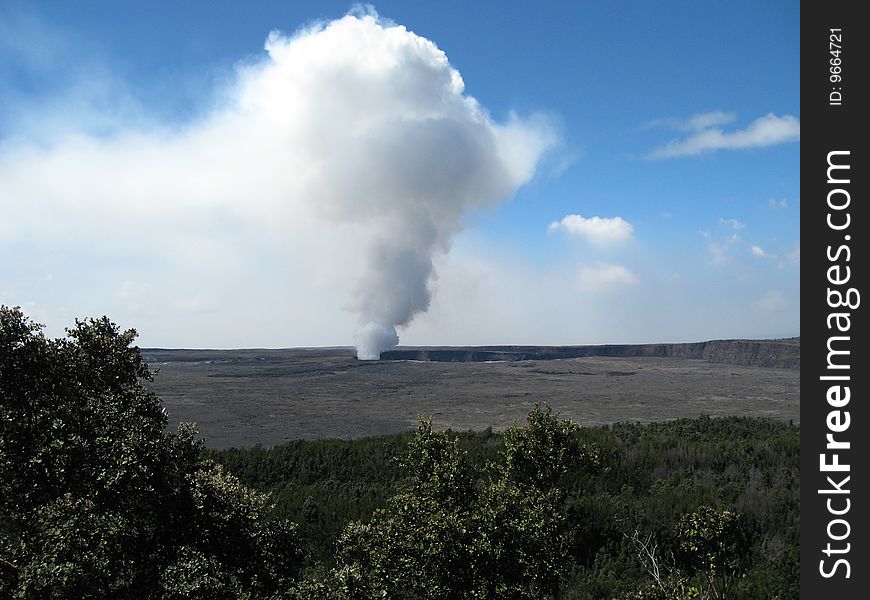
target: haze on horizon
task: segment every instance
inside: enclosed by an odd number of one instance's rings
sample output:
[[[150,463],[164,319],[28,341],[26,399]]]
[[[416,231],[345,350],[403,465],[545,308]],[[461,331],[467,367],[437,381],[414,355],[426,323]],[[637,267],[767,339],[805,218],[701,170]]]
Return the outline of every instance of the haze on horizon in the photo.
[[[585,6],[533,14],[491,3],[466,11],[447,5],[412,7],[388,2],[361,8],[338,3],[267,4],[256,16],[222,5],[205,14],[167,2],[152,11],[97,2],[89,18],[68,7],[42,12],[27,2],[0,9],[0,303],[19,306],[56,336],[76,318],[107,315],[122,326],[137,328],[141,347],[220,348],[351,346],[362,331],[387,348],[397,327],[401,345],[561,345],[697,341],[728,338],[777,338],[799,336],[799,144],[798,9],[789,3],[602,7]],[[770,49],[760,58],[749,46],[763,30]]]

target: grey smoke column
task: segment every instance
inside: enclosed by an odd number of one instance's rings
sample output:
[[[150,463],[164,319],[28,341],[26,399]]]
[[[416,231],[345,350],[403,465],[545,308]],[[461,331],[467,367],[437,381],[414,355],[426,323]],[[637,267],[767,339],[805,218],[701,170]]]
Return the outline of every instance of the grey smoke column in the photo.
[[[291,99],[300,119],[293,119],[293,140],[304,142],[305,166],[302,194],[315,203],[320,218],[364,231],[357,247],[363,259],[350,308],[358,315],[360,327],[355,336],[359,359],[377,359],[381,351],[398,344],[397,331],[429,307],[434,279],[433,256],[449,250],[452,237],[461,228],[463,216],[468,210],[491,206],[509,197],[532,176],[539,156],[555,141],[552,129],[540,118],[525,121],[513,116],[505,123],[495,123],[475,99],[464,95],[463,79],[432,42],[370,13],[356,13],[285,38],[273,34],[267,45],[271,62],[259,76],[261,94],[275,88]]]

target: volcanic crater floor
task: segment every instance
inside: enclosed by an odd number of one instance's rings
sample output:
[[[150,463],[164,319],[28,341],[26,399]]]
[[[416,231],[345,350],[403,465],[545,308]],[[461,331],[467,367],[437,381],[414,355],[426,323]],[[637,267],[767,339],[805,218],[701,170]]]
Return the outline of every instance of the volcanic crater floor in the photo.
[[[296,439],[362,437],[400,432],[415,428],[419,416],[431,417],[436,428],[460,430],[492,428],[497,431],[523,421],[535,402],[548,402],[556,412],[583,425],[598,425],[624,421],[649,422],[701,416],[758,416],[798,422],[800,403],[799,370],[743,366],[670,358],[632,358],[590,357],[556,360],[496,362],[357,361],[349,349],[293,349],[289,350],[142,350],[148,364],[159,371],[150,387],[161,398],[170,415],[172,430],[182,421],[196,422],[209,447],[272,446]]]

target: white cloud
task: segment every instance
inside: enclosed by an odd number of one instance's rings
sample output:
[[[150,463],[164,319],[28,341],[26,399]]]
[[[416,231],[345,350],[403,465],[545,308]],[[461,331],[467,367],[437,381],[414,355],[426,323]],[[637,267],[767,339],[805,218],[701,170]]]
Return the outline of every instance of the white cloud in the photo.
[[[800,253],[799,242],[795,242],[790,248],[775,247],[766,249],[760,245],[742,237],[740,232],[747,228],[743,222],[733,218],[728,219],[719,218],[720,229],[718,233],[714,233],[708,230],[699,230],[698,234],[704,239],[708,257],[708,264],[718,266],[733,264],[739,265],[749,256],[757,258],[764,258],[766,263],[779,269],[799,264]],[[758,262],[752,264],[757,267]]]
[[[728,219],[720,218],[719,223],[724,226],[728,226],[735,230],[741,230],[745,228],[745,224],[737,219],[733,218]]]
[[[548,227],[549,232],[561,230],[580,237],[593,244],[605,246],[623,243],[631,239],[633,228],[631,224],[620,217],[604,218],[596,216],[590,218],[586,218],[578,214],[570,214],[557,221],[552,222]]]
[[[45,144],[46,131],[0,140],[0,249],[26,246],[31,254],[75,257],[74,270],[100,270],[100,285],[85,291],[80,282],[74,293],[83,296],[75,306],[101,314],[109,309],[138,314],[155,300],[186,314],[231,316],[234,302],[211,302],[210,297],[238,298],[244,289],[254,301],[246,310],[292,323],[285,331],[313,330],[312,343],[351,341],[354,327],[372,321],[401,328],[427,309],[435,281],[433,258],[448,250],[466,211],[493,208],[534,176],[540,158],[558,139],[552,121],[542,115],[496,122],[475,99],[465,94],[462,78],[435,43],[366,11],[358,11],[341,19],[311,26],[291,37],[270,33],[262,59],[241,68],[225,97],[201,101],[216,108],[183,127],[126,126],[123,116],[102,135],[90,135],[90,122],[77,131],[68,123]],[[340,337],[334,332],[347,324],[340,309],[349,311],[357,322]],[[223,327],[245,327],[231,317]]]
[[[638,276],[626,267],[621,265],[601,263],[600,262],[593,265],[581,265],[579,271],[579,279],[580,289],[586,291],[607,291],[628,286],[637,284],[639,280]]]
[[[721,234],[717,236],[706,230],[700,230],[699,233],[706,241],[706,246],[709,257],[709,264],[720,266],[731,263],[734,258],[733,254],[735,249],[740,247],[744,243],[742,237],[736,232],[745,228],[745,224],[736,219],[729,219],[719,218],[719,226],[726,227],[732,231],[727,234]]]
[[[784,209],[789,207],[789,204],[786,198],[776,199],[778,198],[770,198],[768,202],[769,207],[773,209]]]
[[[494,246],[473,231],[461,236],[453,251],[438,261],[439,283],[430,311],[422,318],[414,322],[403,337],[406,344],[565,344],[688,341],[727,338],[781,337],[798,334],[799,309],[797,281],[779,271],[753,271],[745,281],[732,277],[700,277],[694,268],[681,267],[681,277],[674,277],[670,263],[675,257],[655,254],[656,265],[646,264],[643,271],[631,265],[635,283],[594,289],[581,287],[579,280],[581,266],[571,263],[541,267],[524,260],[521,252],[508,246]],[[781,311],[759,311],[754,302],[760,294],[759,290],[780,289],[791,300]],[[602,265],[589,262],[586,273],[590,274]],[[469,236],[477,237],[479,243],[469,246]]]
[[[683,129],[690,131],[698,131],[727,124],[736,120],[736,114],[732,113],[726,113],[722,111],[711,111],[713,112],[702,113],[691,116],[684,123]]]
[[[744,129],[726,132],[714,125],[708,125],[685,138],[672,141],[665,145],[655,149],[649,154],[649,158],[658,159],[695,155],[724,149],[733,150],[762,147],[800,140],[800,123],[796,117],[789,115],[780,116],[770,113],[755,120]]]
[[[420,176],[432,186],[449,179],[445,194],[471,188],[484,209],[502,196],[477,192],[505,190],[505,195],[542,170],[535,160],[556,138],[550,119],[539,118],[495,120],[460,90],[461,80],[434,44],[400,29],[387,28],[388,42],[404,59],[391,66],[389,51],[352,53],[345,38],[330,29],[330,52],[319,52],[309,37],[330,24],[325,23],[291,38],[274,36],[269,54],[241,69],[223,97],[201,96],[193,109],[198,118],[186,123],[157,121],[140,106],[112,111],[124,82],[101,80],[107,71],[82,69],[102,100],[94,104],[90,92],[70,103],[61,97],[40,101],[21,120],[4,106],[5,118],[15,121],[15,137],[0,137],[0,256],[13,257],[0,265],[0,302],[22,305],[55,336],[76,317],[108,315],[122,326],[138,328],[143,346],[230,347],[351,344],[358,321],[356,314],[360,274],[367,269],[376,239],[428,235],[425,218],[414,231],[400,227],[415,204],[395,202],[394,192]],[[434,274],[426,283],[432,292],[430,308],[401,330],[403,344],[543,344],[620,343],[795,335],[799,316],[799,296],[789,271],[771,266],[749,284],[703,274],[681,253],[670,255],[658,246],[631,267],[603,263],[534,265],[517,249],[489,238],[470,250],[460,238],[443,238],[458,205],[433,197],[426,207],[445,228],[435,231]],[[762,314],[748,301],[767,286],[782,288],[791,300],[783,311]],[[366,69],[337,69],[338,62],[361,60]],[[421,165],[406,172],[389,171],[393,156],[403,167]],[[291,41],[309,40],[286,55]],[[406,134],[423,148],[401,143]]]
[[[707,241],[707,249],[710,256],[710,262],[715,265],[721,265],[729,263],[732,259],[731,255],[729,253],[731,244],[712,240]]]
[[[681,131],[696,131],[727,124],[736,120],[736,114],[719,111],[711,111],[693,115],[685,119],[673,118],[666,118],[656,119],[648,123],[644,128],[656,128],[661,127]]]

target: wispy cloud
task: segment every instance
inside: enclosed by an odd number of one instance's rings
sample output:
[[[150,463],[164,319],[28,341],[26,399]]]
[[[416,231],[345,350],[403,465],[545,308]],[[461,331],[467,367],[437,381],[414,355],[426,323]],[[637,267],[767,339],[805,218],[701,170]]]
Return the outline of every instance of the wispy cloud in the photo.
[[[737,219],[733,218],[728,219],[720,218],[719,223],[724,226],[728,226],[735,230],[741,230],[745,228],[745,224]]]
[[[740,247],[746,244],[738,232],[746,228],[744,223],[735,218],[719,218],[719,227],[731,231],[714,234],[706,230],[699,231],[699,233],[706,241],[707,250],[709,255],[709,264],[720,266],[728,264],[734,260],[734,256]]]
[[[557,221],[551,222],[547,230],[551,232],[560,230],[580,237],[593,244],[600,245],[616,245],[627,241],[631,238],[634,226],[620,217],[605,218],[597,216],[586,218],[578,214],[570,214]]]
[[[660,159],[696,155],[721,150],[737,150],[769,146],[799,140],[800,134],[800,123],[796,117],[789,115],[780,116],[770,113],[753,121],[744,129],[727,132],[718,126],[722,124],[722,118],[710,117],[716,113],[707,113],[688,119],[687,123],[694,121],[700,128],[692,130],[693,134],[681,139],[674,140],[649,152],[648,158]],[[706,119],[698,118],[707,115]]]
[[[665,128],[674,130],[687,132],[698,131],[727,124],[736,120],[736,114],[719,111],[712,111],[696,114],[684,119],[676,118],[664,118],[656,119],[645,124],[644,129],[657,128]]]
[[[784,209],[789,207],[789,204],[786,198],[776,199],[778,198],[770,198],[768,202],[769,207],[773,209]]]
[[[708,257],[708,264],[718,266],[740,263],[743,258],[750,257],[757,259],[763,259],[770,264],[775,264],[779,269],[799,264],[799,242],[795,243],[794,247],[787,250],[780,247],[766,248],[753,240],[744,238],[746,228],[746,224],[735,218],[719,218],[719,231],[699,230],[699,234],[705,241]]]
[[[722,240],[711,239],[706,232],[701,232],[704,237],[707,238],[707,249],[710,256],[709,262],[714,265],[723,265],[731,262],[732,258],[730,252],[732,247],[737,240],[732,239]]]
[[[607,291],[637,284],[639,280],[638,276],[625,266],[620,265],[603,263],[599,262],[592,265],[581,265],[579,272],[579,280],[580,288],[585,291]]]

